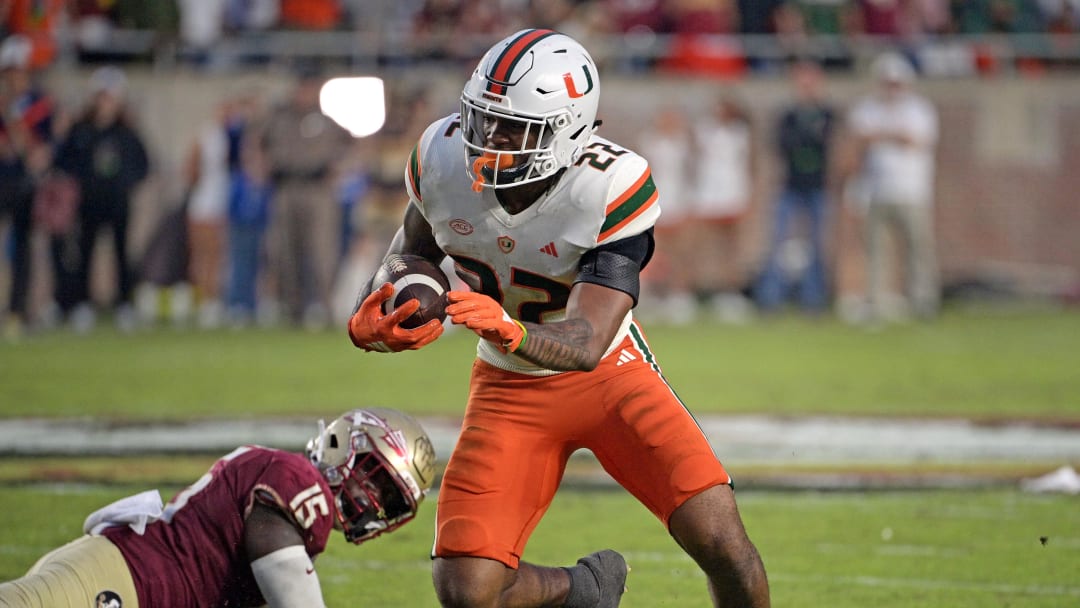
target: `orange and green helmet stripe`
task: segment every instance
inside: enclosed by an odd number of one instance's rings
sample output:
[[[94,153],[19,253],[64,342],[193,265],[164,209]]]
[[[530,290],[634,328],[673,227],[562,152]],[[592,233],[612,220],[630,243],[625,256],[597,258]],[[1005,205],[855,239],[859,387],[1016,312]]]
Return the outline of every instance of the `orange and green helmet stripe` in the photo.
[[[544,39],[557,34],[554,30],[543,29],[531,29],[523,32],[506,46],[495,60],[491,63],[491,67],[486,76],[488,82],[485,90],[500,95],[505,95],[508,84],[508,79],[517,65],[533,46]]]

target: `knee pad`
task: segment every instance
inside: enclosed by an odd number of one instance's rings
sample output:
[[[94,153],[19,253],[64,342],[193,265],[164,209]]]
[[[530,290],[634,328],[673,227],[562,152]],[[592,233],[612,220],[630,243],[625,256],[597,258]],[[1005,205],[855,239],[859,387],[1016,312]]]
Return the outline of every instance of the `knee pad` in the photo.
[[[458,555],[474,555],[480,553],[488,545],[489,539],[487,529],[476,520],[458,516],[450,518],[440,524],[437,530],[436,556],[443,557]]]

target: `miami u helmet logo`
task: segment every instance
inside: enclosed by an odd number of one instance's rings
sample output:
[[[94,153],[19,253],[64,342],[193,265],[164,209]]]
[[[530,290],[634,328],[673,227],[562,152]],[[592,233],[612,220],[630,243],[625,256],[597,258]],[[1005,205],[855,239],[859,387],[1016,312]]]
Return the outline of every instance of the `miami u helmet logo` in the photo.
[[[572,76],[570,73],[563,74],[563,80],[566,86],[568,94],[570,98],[579,98],[587,94],[593,89],[594,85],[592,77],[587,65],[581,65],[582,69],[585,75],[587,86],[586,90],[582,92],[578,92]]]

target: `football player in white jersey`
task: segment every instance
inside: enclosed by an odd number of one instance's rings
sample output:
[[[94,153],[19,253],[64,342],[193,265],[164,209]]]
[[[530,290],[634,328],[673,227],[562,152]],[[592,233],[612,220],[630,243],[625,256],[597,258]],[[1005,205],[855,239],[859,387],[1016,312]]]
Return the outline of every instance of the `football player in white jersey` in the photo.
[[[461,111],[429,125],[412,154],[405,171],[410,204],[389,252],[420,255],[439,263],[449,254],[460,277],[472,290],[448,292],[451,321],[480,335],[461,436],[447,467],[439,495],[432,569],[437,595],[444,606],[618,606],[628,568],[619,553],[609,550],[588,555],[571,568],[547,568],[519,561],[527,540],[554,497],[572,451],[590,448],[608,473],[658,517],[678,543],[704,570],[716,606],[768,607],[769,593],[764,567],[740,520],[728,472],[719,464],[703,432],[667,383],[631,311],[638,298],[640,272],[651,256],[659,199],[645,158],[596,135],[599,86],[597,67],[583,46],[557,31],[531,29],[515,33],[489,49],[463,89]],[[367,286],[348,328],[354,345],[372,352],[422,348],[439,337],[443,328],[437,320],[409,331],[397,325],[419,306],[414,300],[385,315],[380,307],[394,289],[388,284]]]

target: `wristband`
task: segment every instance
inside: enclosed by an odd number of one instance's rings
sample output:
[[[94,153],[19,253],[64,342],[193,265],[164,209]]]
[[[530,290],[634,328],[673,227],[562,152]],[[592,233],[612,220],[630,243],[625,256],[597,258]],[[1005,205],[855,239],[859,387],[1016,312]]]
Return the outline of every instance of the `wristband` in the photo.
[[[516,352],[524,347],[528,333],[524,325],[519,321],[515,319],[511,319],[522,331],[522,335],[516,347],[514,347],[512,341],[503,345],[511,352]]]

